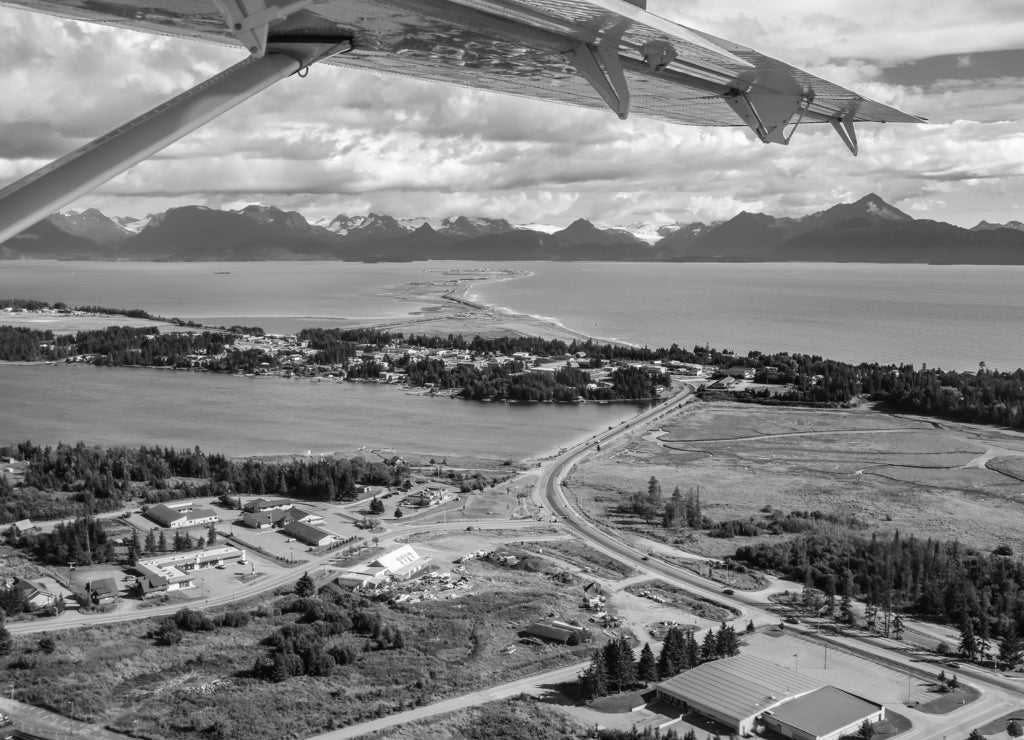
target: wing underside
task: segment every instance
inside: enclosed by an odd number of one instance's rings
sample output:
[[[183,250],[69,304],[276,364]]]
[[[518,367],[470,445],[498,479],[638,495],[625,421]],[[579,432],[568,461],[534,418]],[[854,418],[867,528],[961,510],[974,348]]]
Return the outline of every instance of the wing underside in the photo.
[[[269,39],[333,33],[352,38],[352,51],[324,60],[329,64],[440,82],[588,108],[627,107],[632,114],[679,124],[714,126],[763,125],[767,134],[775,101],[785,100],[779,120],[794,122],[919,122],[919,119],[743,46],[671,23],[622,0],[314,0],[290,4],[287,17],[269,26]],[[0,0],[2,5],[144,31],[229,44],[242,44],[225,22],[224,2],[253,4],[253,0],[23,0]],[[599,53],[614,46],[612,59]]]

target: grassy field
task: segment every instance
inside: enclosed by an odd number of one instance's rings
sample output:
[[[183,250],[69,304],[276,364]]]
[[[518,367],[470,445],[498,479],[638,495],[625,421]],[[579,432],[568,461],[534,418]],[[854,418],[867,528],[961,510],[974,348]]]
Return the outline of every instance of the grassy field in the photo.
[[[669,604],[681,610],[705,619],[718,622],[732,619],[736,614],[729,609],[705,599],[697,597],[687,591],[673,586],[661,581],[651,581],[627,586],[626,591],[633,594],[651,593],[664,601],[659,603]]]
[[[517,697],[405,725],[401,727],[364,736],[366,740],[421,740],[428,737],[432,740],[573,740],[587,736],[588,728],[567,716],[562,712],[531,697]]]
[[[770,535],[717,539],[687,530],[675,533],[617,510],[634,492],[645,491],[651,475],[658,477],[666,498],[677,484],[683,492],[699,487],[703,513],[715,521],[746,519],[768,506],[784,511],[805,510],[861,519],[870,530],[889,533],[896,529],[916,536],[966,540],[985,549],[1016,541],[1024,522],[1024,435],[998,429],[898,417],[869,410],[818,410],[762,407],[717,402],[691,404],[667,420],[662,429],[634,435],[585,460],[570,476],[569,488],[591,514],[621,528],[671,542],[687,550],[720,557],[734,552],[739,545],[779,539]]]
[[[601,577],[616,579],[629,577],[637,573],[634,569],[624,564],[590,548],[584,542],[574,539],[531,542],[525,549],[535,552],[540,552],[565,561],[585,571]]]
[[[377,650],[367,635],[351,632],[331,640],[351,644],[359,653],[355,663],[337,667],[328,677],[291,677],[278,684],[251,675],[256,660],[270,654],[264,643],[281,627],[295,622],[302,614],[280,612],[289,597],[268,598],[252,609],[253,619],[245,628],[218,627],[214,632],[186,632],[180,643],[162,647],[151,637],[156,621],[133,622],[80,630],[72,636],[56,635],[56,648],[51,654],[39,648],[35,639],[19,638],[5,665],[5,673],[16,685],[16,698],[63,713],[74,711],[74,716],[144,738],[300,738],[584,659],[594,647],[521,645],[509,656],[501,652],[529,622],[553,614],[565,620],[581,616],[576,605],[579,597],[543,575],[509,570],[483,563],[471,563],[466,569],[473,582],[472,594],[453,601],[423,602],[401,609],[374,603],[361,607],[377,613],[384,623],[402,629],[404,648]]]

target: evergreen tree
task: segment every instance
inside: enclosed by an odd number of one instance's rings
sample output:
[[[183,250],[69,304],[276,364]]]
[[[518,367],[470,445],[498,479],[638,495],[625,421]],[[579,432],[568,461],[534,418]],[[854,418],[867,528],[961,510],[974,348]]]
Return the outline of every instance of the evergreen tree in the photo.
[[[206,543],[207,547],[214,547],[217,543],[217,534],[215,524],[211,523],[209,527],[206,539]]]
[[[0,619],[0,655],[6,655],[11,652],[13,645],[13,637],[9,631],[3,623],[2,619]]]
[[[875,736],[875,731],[870,721],[865,719],[857,730],[857,737],[861,740],[870,740]]]
[[[692,632],[688,632],[685,637],[685,651],[686,663],[685,667],[692,668],[700,664],[699,653],[699,647],[694,635]]]
[[[305,598],[315,596],[316,588],[313,580],[306,571],[298,580],[296,583],[295,590],[296,595]]]
[[[960,631],[961,633],[959,648],[959,654],[963,657],[970,661],[974,660],[977,654],[978,648],[974,630],[971,620],[966,617]]]
[[[591,664],[578,679],[582,698],[588,699],[608,695],[608,675],[605,663],[603,650],[599,649],[594,651]]]
[[[623,688],[629,688],[633,686],[637,683],[637,666],[634,656],[633,651],[628,639],[624,635],[619,638],[619,665],[618,674]]]
[[[167,540],[165,531],[162,529],[160,529],[157,547],[159,552],[167,552]]]
[[[714,660],[718,657],[717,649],[718,650],[716,637],[713,630],[709,628],[701,644],[700,653],[700,662],[702,663]]]
[[[395,513],[394,511],[394,516],[397,520],[397,518],[401,518],[404,516],[403,511],[400,506],[396,506]]]
[[[145,542],[145,551],[147,554],[151,554],[157,551],[157,543],[154,529],[150,529],[147,534]]]
[[[1015,627],[1011,622],[1011,624],[1001,641],[999,654],[1000,662],[1006,670],[1014,670],[1024,659],[1024,641],[1022,641]]]
[[[986,740],[984,735],[983,735],[976,729],[972,730],[967,739],[968,740]]]
[[[903,620],[900,614],[897,614],[893,616],[892,626],[893,635],[896,640],[902,640],[905,629]]]
[[[641,650],[637,665],[637,677],[639,681],[645,684],[658,680],[658,669],[653,652],[650,647],[649,643],[645,643]]]
[[[687,494],[685,505],[686,522],[689,527],[695,529],[701,528],[702,518],[699,487],[695,489],[690,489]]]
[[[384,513],[385,508],[383,502],[375,496],[370,500],[369,509],[370,513],[376,515],[380,515]]]
[[[718,632],[715,637],[716,653],[716,657],[731,657],[737,655],[739,651],[738,646],[738,639],[734,629],[731,625],[727,625],[723,622]]]

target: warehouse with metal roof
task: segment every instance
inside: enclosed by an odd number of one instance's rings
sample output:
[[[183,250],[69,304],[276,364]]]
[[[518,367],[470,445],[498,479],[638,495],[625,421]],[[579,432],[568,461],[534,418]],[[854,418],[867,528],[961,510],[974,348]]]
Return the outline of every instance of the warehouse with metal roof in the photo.
[[[785,703],[765,714],[764,724],[770,729],[795,740],[837,740],[841,737],[854,734],[865,720],[873,724],[883,719],[885,711],[882,706],[832,686],[826,686],[807,695]]]
[[[721,723],[741,735],[752,732],[755,720],[762,714],[787,702],[815,691],[823,686],[822,682],[748,654],[708,662],[684,672],[659,684],[657,688],[658,697],[670,703],[682,706]]]
[[[739,735],[751,734],[757,721],[793,740],[833,740],[857,728],[866,719],[873,723],[883,719],[884,709],[880,706],[830,686],[808,676],[753,656],[741,655],[703,663],[657,685],[658,698],[721,723]]]

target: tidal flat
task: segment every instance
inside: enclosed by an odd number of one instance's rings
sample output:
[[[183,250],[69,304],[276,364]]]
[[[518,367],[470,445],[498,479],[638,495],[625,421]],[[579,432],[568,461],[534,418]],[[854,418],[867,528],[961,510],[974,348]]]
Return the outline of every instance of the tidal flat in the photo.
[[[959,541],[985,550],[1017,541],[1024,522],[1024,435],[1003,429],[885,413],[867,408],[845,410],[766,407],[722,401],[695,402],[663,420],[660,429],[640,431],[588,458],[573,471],[568,484],[590,516],[605,517],[614,526],[656,539],[675,540],[683,549],[717,557],[730,555],[741,545],[777,541],[786,534],[723,538],[696,531],[669,532],[656,521],[649,524],[619,510],[633,493],[646,491],[651,476],[658,478],[666,499],[678,485],[682,492],[699,489],[703,514],[716,522],[765,518],[766,510],[817,511],[853,522],[868,535],[872,532]]]

